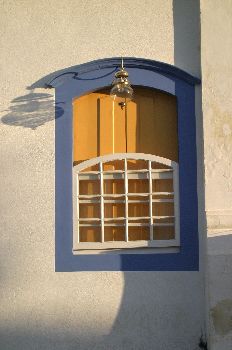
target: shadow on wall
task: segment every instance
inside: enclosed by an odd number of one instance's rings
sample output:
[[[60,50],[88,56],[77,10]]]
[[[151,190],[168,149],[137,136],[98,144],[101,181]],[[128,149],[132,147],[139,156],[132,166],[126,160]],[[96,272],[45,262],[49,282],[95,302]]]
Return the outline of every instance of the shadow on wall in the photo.
[[[218,236],[208,237],[207,241],[208,249],[208,259],[207,257],[209,277],[208,277],[211,293],[210,303],[211,331],[211,343],[218,341],[219,340],[225,342],[224,346],[225,350],[227,348],[225,344],[228,344],[228,349],[231,348],[232,332],[232,297],[231,293],[232,289],[232,230],[227,234],[222,234]]]
[[[174,35],[174,62],[175,66],[180,68],[195,76],[200,76],[201,70],[200,37],[200,0],[173,0],[173,13]]]
[[[25,95],[16,98],[11,101],[11,105],[7,111],[7,113],[1,119],[2,123],[12,126],[19,126],[27,128],[34,130],[38,127],[43,125],[48,122],[54,120],[55,115],[60,118],[63,114],[63,109],[61,105],[55,104],[55,108],[54,106],[53,95],[46,93],[37,93],[32,90],[32,91]]]
[[[37,300],[31,300],[22,315],[17,314],[17,319],[1,326],[0,343],[0,349],[21,350],[43,349],[48,350],[87,350],[91,349],[102,350],[197,350],[201,331],[201,309],[199,305],[200,291],[195,287],[199,287],[198,278],[194,272],[191,281],[188,273],[171,272],[167,273],[161,272],[124,272],[125,287],[122,297],[119,312],[112,328],[106,324],[105,318],[109,320],[108,313],[112,315],[111,311],[106,309],[111,306],[109,292],[113,299],[115,294],[112,290],[115,286],[110,283],[102,283],[95,279],[95,286],[88,291],[82,289],[84,293],[89,295],[89,301],[86,307],[86,315],[81,306],[86,298],[77,286],[67,291],[67,282],[62,287],[62,277],[53,289],[53,299],[42,291],[42,295],[35,295]],[[96,295],[90,295],[93,290],[99,291]],[[75,301],[76,305],[80,305],[81,310],[73,304],[71,300]],[[104,286],[100,294],[99,286]],[[88,273],[86,273],[88,287]],[[78,285],[78,275],[76,281]],[[92,306],[94,311],[90,311]],[[23,292],[27,295],[27,291]]]

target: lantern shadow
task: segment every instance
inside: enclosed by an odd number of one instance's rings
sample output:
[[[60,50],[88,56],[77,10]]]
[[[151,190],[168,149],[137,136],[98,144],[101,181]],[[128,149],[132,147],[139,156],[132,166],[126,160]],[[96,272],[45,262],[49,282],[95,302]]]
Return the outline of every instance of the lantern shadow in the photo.
[[[48,122],[55,120],[55,116],[58,118],[62,116],[64,112],[62,106],[62,102],[58,103],[54,103],[53,96],[52,94],[44,93],[37,93],[32,90],[27,94],[18,97],[12,100],[9,109],[5,111],[7,112],[1,119],[2,123],[7,125],[14,126],[20,126],[25,128],[29,128],[34,130]]]

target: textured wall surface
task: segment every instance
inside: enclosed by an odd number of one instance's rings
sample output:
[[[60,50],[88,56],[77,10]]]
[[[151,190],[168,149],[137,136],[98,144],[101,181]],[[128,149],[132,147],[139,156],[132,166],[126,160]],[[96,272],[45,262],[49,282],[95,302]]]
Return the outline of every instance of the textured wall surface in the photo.
[[[207,250],[208,254],[206,275],[208,294],[209,335],[210,349],[215,350],[226,350],[231,349],[232,345],[232,231],[232,97],[231,93],[232,87],[232,62],[231,58],[232,52],[232,0],[225,0],[220,2],[216,0],[202,0],[201,4],[202,54],[202,71],[204,131],[204,142],[205,150],[204,154],[205,170],[205,187],[207,222],[208,229]]]
[[[122,55],[154,59],[174,64],[194,74],[200,73],[198,23],[199,7],[198,1],[145,0],[123,1],[96,0],[60,1],[30,0],[14,1],[1,1],[1,95],[0,154],[1,162],[0,181],[1,193],[0,204],[1,208],[0,267],[1,271],[0,298],[1,329],[0,348],[5,350],[64,349],[151,349],[164,350],[168,349],[185,350],[196,350],[200,336],[204,331],[204,317],[202,272],[103,273],[54,273],[54,116],[53,91],[27,89],[36,81],[57,70],[95,59]],[[221,130],[229,134],[229,125]]]

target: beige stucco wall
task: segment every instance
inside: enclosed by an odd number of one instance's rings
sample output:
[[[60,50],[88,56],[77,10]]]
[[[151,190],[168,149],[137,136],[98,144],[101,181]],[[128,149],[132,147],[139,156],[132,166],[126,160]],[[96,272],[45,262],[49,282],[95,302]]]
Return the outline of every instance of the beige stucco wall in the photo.
[[[0,68],[1,72],[0,88],[1,94],[0,155],[1,163],[0,180],[1,234],[0,251],[1,267],[0,302],[1,326],[0,349],[59,349],[152,349],[155,343],[157,350],[166,349],[191,350],[197,347],[200,335],[204,332],[204,290],[203,281],[205,248],[208,248],[207,269],[207,298],[212,317],[209,321],[209,338],[213,349],[230,349],[231,332],[228,328],[229,315],[223,325],[219,318],[224,316],[223,309],[231,310],[231,253],[229,232],[221,229],[230,229],[231,185],[231,91],[231,0],[201,0],[201,22],[202,40],[200,57],[199,24],[199,5],[197,0],[127,0],[114,2],[107,0],[48,1],[30,0],[1,0]],[[112,57],[120,55],[153,59],[173,64],[197,76],[202,72],[203,84],[203,103],[201,112],[201,90],[197,91],[198,154],[201,272],[169,272],[125,273],[117,272],[54,273],[54,121],[53,90],[36,90],[32,92],[48,94],[37,100],[31,100],[27,87],[43,77],[57,70],[99,58]],[[209,228],[208,243],[204,238],[204,196],[202,176],[202,163],[203,157],[205,166],[205,194]],[[204,134],[204,158],[203,156],[202,133]]]
[[[204,127],[204,143],[205,183],[205,194],[208,232],[207,245],[207,265],[206,276],[208,300],[207,311],[209,318],[209,335],[210,349],[214,350],[221,349],[229,350],[232,346],[232,247],[232,93],[232,62],[231,58],[232,52],[232,1],[201,0],[201,12],[202,48],[201,52],[202,64],[202,100]]]
[[[232,44],[232,25],[231,21],[232,7],[232,0],[226,0],[221,2],[215,1],[202,1],[202,65],[203,101],[205,140],[205,155],[206,195],[206,206],[207,210],[227,209],[232,209],[232,178],[231,173],[232,159],[231,155],[232,151],[232,99],[231,95],[232,85],[232,66],[231,62]]]

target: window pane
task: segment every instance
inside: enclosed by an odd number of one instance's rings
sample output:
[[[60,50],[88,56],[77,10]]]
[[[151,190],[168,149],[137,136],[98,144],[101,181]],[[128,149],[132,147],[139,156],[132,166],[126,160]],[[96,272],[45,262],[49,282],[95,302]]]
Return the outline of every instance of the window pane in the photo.
[[[101,217],[100,210],[100,204],[96,203],[80,203],[79,206],[79,215],[80,219],[83,218],[99,218]]]
[[[104,228],[105,240],[106,241],[125,241],[125,227],[118,227],[108,226]]]
[[[124,192],[124,181],[123,179],[121,180],[104,180],[104,194],[123,194]]]
[[[149,217],[149,203],[129,203],[128,206],[128,216],[131,217]]]
[[[174,214],[174,205],[173,203],[157,202],[159,203],[154,202],[153,205],[152,212],[153,210],[153,216],[173,216]]]
[[[145,240],[149,240],[150,232],[150,231],[149,227],[130,227],[129,225],[128,231],[129,241]]]
[[[148,169],[148,162],[144,160],[128,160],[127,163],[127,169],[130,170],[135,170]]]
[[[98,180],[94,181],[88,180],[83,181],[81,179],[79,182],[79,194],[82,195],[95,195],[100,194],[100,181]]]
[[[148,193],[149,191],[149,184],[147,180],[142,180],[138,179],[134,180],[130,179],[128,181],[128,192],[131,193]]]
[[[167,226],[163,227],[155,226],[153,229],[153,239],[156,240],[165,240],[174,239],[175,237],[175,230],[174,226]]]
[[[126,217],[125,216],[125,204],[123,203],[105,203],[104,206],[104,214],[105,218]]]
[[[80,226],[79,230],[80,242],[100,242],[101,240],[101,228],[99,227],[82,227]]]
[[[124,168],[124,161],[120,160],[114,160],[116,161],[105,162],[103,165],[103,169],[104,171],[117,170],[122,170],[123,172]]]
[[[152,181],[153,193],[156,192],[173,192],[173,179],[157,179]]]

